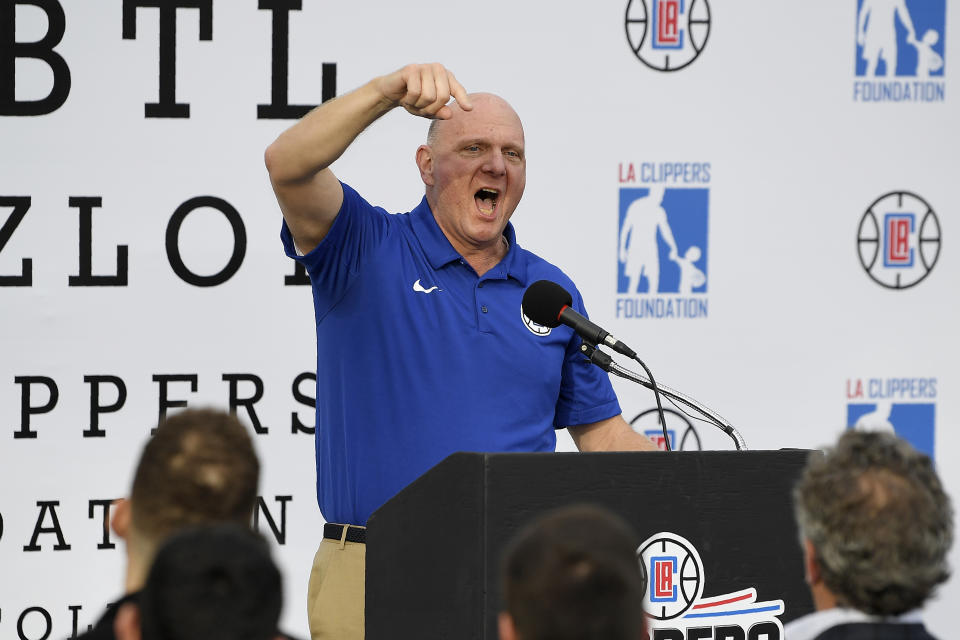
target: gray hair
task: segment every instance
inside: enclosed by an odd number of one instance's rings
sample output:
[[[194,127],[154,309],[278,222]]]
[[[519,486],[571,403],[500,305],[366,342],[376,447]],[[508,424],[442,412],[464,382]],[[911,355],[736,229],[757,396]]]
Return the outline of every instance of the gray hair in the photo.
[[[428,130],[426,140],[426,144],[429,146],[434,146],[437,140],[438,135],[438,130],[440,119],[436,118],[431,120]]]
[[[906,442],[889,433],[850,430],[846,432],[825,456],[813,455],[794,491],[795,512],[801,535],[810,541],[814,547],[824,582],[841,604],[875,615],[898,615],[921,606],[949,576],[946,557],[952,543],[953,518],[951,504],[929,459]]]

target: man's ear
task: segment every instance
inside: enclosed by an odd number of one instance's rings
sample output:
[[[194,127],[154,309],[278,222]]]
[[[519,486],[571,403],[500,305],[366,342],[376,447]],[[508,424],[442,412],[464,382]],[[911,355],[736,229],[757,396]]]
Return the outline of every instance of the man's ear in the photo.
[[[430,186],[434,185],[433,166],[433,151],[428,145],[421,145],[416,152],[416,163],[419,169],[424,184]]]
[[[128,538],[131,520],[131,506],[129,498],[122,498],[114,501],[114,506],[113,515],[110,522],[111,528],[115,535],[126,541]]]
[[[114,622],[114,633],[117,640],[141,640],[140,618],[139,609],[137,605],[130,603],[122,604],[118,610]]]
[[[504,611],[498,615],[498,627],[500,640],[519,640],[512,616],[508,612]]]
[[[819,563],[816,552],[812,542],[808,539],[804,538],[803,543],[805,578],[808,585],[813,586],[821,582],[822,578]]]

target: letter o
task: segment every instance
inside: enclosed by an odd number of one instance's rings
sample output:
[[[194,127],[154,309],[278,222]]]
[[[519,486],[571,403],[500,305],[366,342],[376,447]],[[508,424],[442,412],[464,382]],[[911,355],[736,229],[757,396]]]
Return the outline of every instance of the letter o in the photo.
[[[44,608],[37,606],[24,609],[17,622],[17,632],[20,640],[47,640],[51,634],[52,628],[52,620],[50,615]],[[45,622],[46,628],[42,636],[35,638],[29,638],[24,634],[23,627],[23,622],[29,613],[37,612],[41,613]]]
[[[213,196],[199,196],[190,199],[179,206],[172,215],[166,231],[166,247],[168,260],[173,270],[186,283],[200,287],[217,286],[229,280],[239,269],[245,257],[247,241],[245,229],[241,216],[234,207],[224,200]],[[201,276],[190,271],[183,262],[179,248],[179,232],[184,221],[191,212],[202,207],[214,208],[224,214],[232,228],[234,239],[234,249],[229,261],[223,269],[211,276]]]

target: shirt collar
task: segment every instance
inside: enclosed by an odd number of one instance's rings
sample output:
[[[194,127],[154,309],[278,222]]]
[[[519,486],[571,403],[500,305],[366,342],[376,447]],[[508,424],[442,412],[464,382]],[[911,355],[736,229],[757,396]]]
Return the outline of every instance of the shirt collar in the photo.
[[[412,228],[433,269],[438,269],[462,257],[451,244],[440,228],[427,201],[425,196],[418,206],[410,212]],[[527,273],[526,264],[521,255],[522,250],[517,246],[515,229],[509,221],[503,233],[509,244],[507,255],[495,266],[483,275],[482,279],[505,279],[509,277],[516,279],[523,285],[527,285]]]
[[[784,637],[790,640],[811,640],[816,638],[825,631],[830,628],[844,624],[855,623],[875,623],[918,624],[923,623],[919,610],[910,611],[900,616],[884,617],[871,615],[851,608],[838,607],[814,612],[799,618],[789,623],[784,630]]]

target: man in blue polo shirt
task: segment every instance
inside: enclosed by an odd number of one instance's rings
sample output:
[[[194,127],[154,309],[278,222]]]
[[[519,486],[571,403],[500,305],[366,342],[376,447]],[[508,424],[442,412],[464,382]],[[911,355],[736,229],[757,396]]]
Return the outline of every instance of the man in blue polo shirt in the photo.
[[[311,575],[308,606],[312,638],[363,638],[364,528],[368,515],[419,475],[454,451],[553,451],[556,443],[554,429],[568,427],[580,450],[655,449],[654,445],[625,422],[607,376],[578,353],[579,340],[567,326],[547,330],[523,317],[520,304],[527,285],[540,279],[553,280],[573,293],[575,309],[585,314],[579,291],[559,269],[518,246],[510,218],[524,192],[526,167],[522,123],[503,99],[489,94],[468,95],[452,74],[440,64],[408,66],[315,109],[283,134],[267,149],[265,160],[284,218],[282,237],[287,254],[304,264],[311,278],[317,325],[317,494],[326,523]],[[408,214],[392,215],[370,204],[329,169],[361,131],[396,106],[432,120],[426,144],[417,148],[416,160],[427,194]]]

